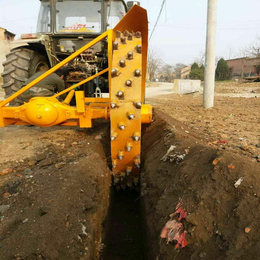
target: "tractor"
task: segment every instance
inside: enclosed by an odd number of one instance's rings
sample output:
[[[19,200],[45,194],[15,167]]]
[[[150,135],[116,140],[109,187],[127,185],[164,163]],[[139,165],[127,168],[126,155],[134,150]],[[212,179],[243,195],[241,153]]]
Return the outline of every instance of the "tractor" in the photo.
[[[101,1],[95,0],[41,0],[41,4],[38,18],[37,33],[26,34],[22,34],[20,39],[12,42],[11,46],[12,50],[7,56],[7,60],[3,63],[4,70],[2,74],[4,84],[2,86],[5,91],[7,97],[18,91],[27,79],[39,71],[46,71],[60,62],[107,30],[114,28],[117,23],[123,18],[127,11],[135,4],[140,4],[139,2],[131,1],[126,3],[122,0]],[[97,44],[85,52],[77,59],[72,62],[68,68],[68,74],[65,79],[66,87],[81,80],[97,73],[107,66],[107,46],[105,41]],[[82,86],[85,92],[85,96],[94,97],[97,88],[103,92],[108,92],[108,76],[104,75],[96,80]],[[18,98],[11,102],[11,105],[20,105],[24,102]]]
[[[152,107],[145,104],[145,89],[148,35],[148,23],[146,10],[140,7],[136,1],[126,3],[121,0],[41,0],[41,5],[36,34],[23,34],[19,40],[13,42],[13,47],[4,64],[3,85],[6,95],[6,100],[0,102],[0,127],[11,125],[34,125],[42,127],[61,126],[78,126],[84,128],[91,128],[94,120],[100,118],[110,120],[111,154],[111,168],[113,172],[113,181],[118,189],[132,188],[138,186],[141,158],[141,124],[152,122]],[[66,68],[65,90],[48,97],[34,97],[25,103],[19,96],[28,90],[60,68]],[[38,71],[46,71],[36,79],[24,86],[27,79]],[[61,101],[59,97],[66,94],[66,99]]]

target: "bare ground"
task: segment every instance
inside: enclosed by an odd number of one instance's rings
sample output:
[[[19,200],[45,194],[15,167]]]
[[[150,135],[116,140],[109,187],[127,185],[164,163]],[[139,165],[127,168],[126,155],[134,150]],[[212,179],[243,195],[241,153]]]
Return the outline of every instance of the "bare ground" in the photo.
[[[242,98],[216,97],[214,109],[206,110],[202,108],[202,98],[200,94],[180,96],[172,94],[147,100],[158,110],[164,111],[166,115],[156,112],[155,122],[144,131],[142,146],[143,148],[142,201],[144,209],[144,221],[146,225],[146,247],[147,259],[229,259],[259,259],[259,222],[257,218],[259,214],[260,154],[259,98]],[[132,238],[135,234],[124,234],[124,225],[128,225],[119,213],[115,217],[120,224],[110,227],[115,231],[113,241],[102,243],[102,224],[106,216],[109,203],[109,189],[111,177],[107,163],[109,159],[109,124],[100,122],[91,130],[84,130],[66,127],[45,128],[31,127],[8,127],[0,130],[0,172],[8,168],[8,173],[0,176],[0,259],[15,259],[19,260],[38,259],[98,259],[101,251],[114,250],[113,243],[125,239],[127,246],[111,251],[110,255],[119,259],[143,259],[141,255],[135,251],[136,245]],[[169,219],[169,214],[173,213],[180,198],[188,216],[182,221],[187,233],[188,246],[180,250],[174,249],[175,243],[166,244],[165,239],[160,239],[160,231]],[[243,84],[223,83],[216,87],[216,93],[236,93],[237,89],[243,91],[259,91],[259,83],[249,84],[244,89]],[[185,153],[186,157],[178,164],[160,160],[170,146],[175,144],[177,153]],[[241,176],[244,180],[237,189],[234,184]],[[211,163],[217,158],[221,159],[215,166]],[[129,226],[133,231],[141,226]],[[126,216],[131,208],[126,208]],[[246,228],[250,229],[249,233],[244,232]]]

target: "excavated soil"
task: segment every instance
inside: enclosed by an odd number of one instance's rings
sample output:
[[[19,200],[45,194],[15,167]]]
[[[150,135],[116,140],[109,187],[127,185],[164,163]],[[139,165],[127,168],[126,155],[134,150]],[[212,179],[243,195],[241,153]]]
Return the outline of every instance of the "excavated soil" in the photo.
[[[260,226],[258,218],[260,214],[259,198],[260,194],[260,161],[259,103],[257,98],[252,99],[216,97],[214,109],[205,110],[201,107],[202,97],[198,95],[179,96],[174,94],[148,100],[155,108],[154,123],[143,128],[142,155],[141,194],[134,192],[117,192],[110,188],[111,174],[109,167],[110,156],[109,123],[101,121],[96,123],[93,129],[88,130],[66,127],[43,128],[33,127],[7,127],[0,130],[0,259],[21,260],[43,259],[47,260],[86,259],[118,260],[116,259],[181,260],[214,259],[227,260],[260,259]],[[182,208],[189,214],[181,221],[187,233],[186,238],[188,245],[181,249],[175,249],[176,242],[172,241],[167,244],[165,238],[160,238],[161,231],[180,201]],[[171,145],[177,146],[169,156],[181,155],[183,159],[178,162],[161,160]],[[242,177],[241,183],[235,187],[235,183]]]
[[[111,175],[107,165],[105,153],[108,135],[108,127],[107,123],[89,131],[72,128],[55,128],[43,129],[36,127],[9,127],[1,130],[1,170],[8,168],[12,171],[0,177],[1,184],[0,189],[0,214],[1,218],[0,229],[0,259],[30,260],[35,259],[99,259],[99,253],[102,248],[102,223],[105,218],[109,204],[109,188],[111,180]]]
[[[200,139],[198,135],[191,130],[187,131],[187,127],[178,121],[165,114],[156,112],[154,123],[147,129],[143,139],[143,156],[144,164],[142,178],[142,199],[144,207],[144,217],[146,221],[147,232],[146,237],[147,259],[169,260],[176,259],[223,259],[228,260],[241,259],[260,259],[259,249],[260,245],[260,237],[259,233],[260,225],[258,218],[260,211],[259,203],[260,193],[260,164],[242,155],[219,148],[213,147]],[[184,210],[188,212],[187,218],[181,220],[187,232],[186,238],[188,246],[181,249],[175,249],[176,243],[173,241],[167,244],[165,239],[160,238],[161,230],[174,212],[179,200]],[[184,154],[187,156],[180,163],[160,160],[172,144],[177,148],[170,154]],[[242,177],[243,181],[236,189],[234,184]],[[217,163],[216,159],[220,159]]]

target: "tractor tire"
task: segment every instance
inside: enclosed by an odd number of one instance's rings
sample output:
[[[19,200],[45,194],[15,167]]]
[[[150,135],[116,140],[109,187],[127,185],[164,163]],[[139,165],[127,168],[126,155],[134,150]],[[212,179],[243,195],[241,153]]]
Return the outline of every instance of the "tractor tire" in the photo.
[[[10,53],[6,55],[7,60],[3,64],[4,69],[2,74],[3,80],[3,88],[5,92],[5,98],[7,98],[15,93],[21,89],[27,79],[29,78],[37,72],[47,70],[49,69],[49,65],[47,60],[44,56],[29,49],[25,48],[20,48],[18,49],[13,49]],[[11,106],[18,106],[23,104],[23,100],[18,97],[8,104]]]

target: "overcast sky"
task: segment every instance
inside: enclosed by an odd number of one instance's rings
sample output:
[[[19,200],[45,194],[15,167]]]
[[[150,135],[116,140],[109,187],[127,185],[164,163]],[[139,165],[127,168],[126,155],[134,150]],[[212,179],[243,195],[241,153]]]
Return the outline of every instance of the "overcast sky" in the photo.
[[[164,61],[169,64],[183,63],[188,64],[192,63],[205,49],[207,6],[207,0],[167,0],[158,24],[149,46],[154,46],[161,51]],[[238,52],[240,48],[250,44],[260,33],[260,18],[259,14],[260,6],[260,0],[218,0],[218,7],[217,56],[227,58],[231,57]],[[38,12],[40,4],[40,0],[0,0],[0,27],[3,27],[12,32],[18,35],[17,39],[21,33],[28,33],[35,32]],[[162,0],[141,0],[141,5],[148,10],[150,32],[152,30],[158,15],[161,6]]]

